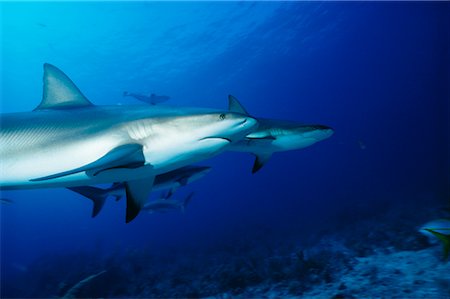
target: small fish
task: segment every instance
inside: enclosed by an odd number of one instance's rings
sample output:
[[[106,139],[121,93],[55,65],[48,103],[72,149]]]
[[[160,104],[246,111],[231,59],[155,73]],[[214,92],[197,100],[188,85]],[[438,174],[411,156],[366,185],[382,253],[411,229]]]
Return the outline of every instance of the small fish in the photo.
[[[448,259],[450,252],[450,219],[438,219],[427,223],[420,228],[419,232],[425,235],[430,238],[435,238],[441,242],[443,246],[443,256],[444,260]]]
[[[140,94],[126,92],[126,90],[123,94],[124,97],[128,96],[133,97],[140,101],[142,101],[149,104],[154,105],[164,102],[170,99],[170,97],[169,96],[161,95],[157,95],[153,93],[149,96]]]

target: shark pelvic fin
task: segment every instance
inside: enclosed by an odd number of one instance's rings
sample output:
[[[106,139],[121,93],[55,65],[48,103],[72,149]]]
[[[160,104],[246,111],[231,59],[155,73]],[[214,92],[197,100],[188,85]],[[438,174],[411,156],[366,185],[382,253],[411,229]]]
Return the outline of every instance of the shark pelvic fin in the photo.
[[[90,106],[94,106],[81,92],[68,76],[59,69],[51,64],[45,63],[44,66],[43,89],[43,95],[41,103],[33,110],[52,109],[77,108]]]
[[[101,172],[109,169],[118,168],[135,168],[144,165],[145,161],[142,150],[142,145],[138,144],[127,144],[118,147],[112,150],[105,155],[99,159],[93,162],[78,168],[47,176],[39,178],[33,179],[30,181],[43,181],[62,177],[81,172],[86,171],[88,175],[95,176]]]
[[[260,170],[265,164],[269,159],[271,157],[272,153],[254,153],[255,157],[255,159],[252,171],[253,174]]]
[[[239,114],[249,115],[249,114],[239,101],[234,96],[230,95],[228,97],[228,107],[230,112],[241,113]]]
[[[155,176],[151,176],[146,178],[127,182],[125,184],[127,202],[126,213],[126,223],[128,223],[134,219],[137,216],[144,205],[151,191],[154,182]]]
[[[87,198],[92,200],[93,204],[92,216],[93,218],[97,216],[103,207],[105,203],[106,199],[108,195],[106,191],[100,188],[89,186],[81,186],[77,187],[70,187],[66,188],[81,195]]]

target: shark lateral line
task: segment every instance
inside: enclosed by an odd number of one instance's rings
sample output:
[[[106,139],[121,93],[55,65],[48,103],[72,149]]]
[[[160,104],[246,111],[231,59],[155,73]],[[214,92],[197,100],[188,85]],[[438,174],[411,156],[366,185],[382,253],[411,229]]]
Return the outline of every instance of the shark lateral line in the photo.
[[[148,105],[136,106],[96,106],[89,101],[67,75],[53,65],[44,63],[43,98],[38,107],[31,112],[9,113],[1,114],[0,139],[0,189],[21,189],[83,186],[124,181],[127,200],[126,222],[133,220],[138,214],[150,194],[155,176],[211,157],[221,152],[228,144],[244,137],[257,126],[256,120],[243,114],[211,109],[156,107],[149,109]]]
[[[255,118],[258,122],[259,126],[244,138],[229,145],[228,150],[253,153],[255,157],[252,173],[255,173],[265,165],[274,152],[302,149],[322,140],[329,138],[334,132],[332,128],[322,125],[316,125],[304,124],[293,122],[277,120],[261,118]],[[229,95],[229,110],[240,114],[249,115],[247,111],[234,96]]]

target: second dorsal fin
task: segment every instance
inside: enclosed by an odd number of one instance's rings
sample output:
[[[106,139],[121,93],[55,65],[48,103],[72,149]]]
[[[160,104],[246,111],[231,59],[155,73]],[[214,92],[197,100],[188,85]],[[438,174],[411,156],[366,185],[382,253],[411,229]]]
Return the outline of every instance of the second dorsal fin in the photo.
[[[69,77],[56,67],[50,64],[46,63],[44,65],[43,88],[43,96],[40,105],[34,110],[51,109],[78,108],[82,107],[93,106],[93,105],[82,93]]]

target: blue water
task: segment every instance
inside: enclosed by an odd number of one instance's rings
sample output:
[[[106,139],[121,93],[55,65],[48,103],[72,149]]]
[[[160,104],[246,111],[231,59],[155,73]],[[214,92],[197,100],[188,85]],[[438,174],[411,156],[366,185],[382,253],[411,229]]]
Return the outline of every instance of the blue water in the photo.
[[[438,209],[448,202],[450,181],[449,142],[450,31],[448,2],[410,3],[232,2],[140,2],[16,3],[1,3],[1,112],[31,111],[39,104],[42,93],[42,64],[48,61],[67,73],[87,97],[95,104],[135,104],[132,99],[121,97],[124,91],[170,95],[170,105],[226,108],[228,93],[236,96],[253,116],[329,125],[336,131],[331,138],[303,150],[277,153],[259,173],[252,175],[253,157],[249,154],[227,152],[199,164],[213,166],[212,172],[204,178],[180,190],[176,195],[181,197],[195,190],[195,195],[185,213],[141,215],[129,224],[124,224],[125,202],[108,201],[99,217],[91,218],[91,202],[67,190],[59,189],[2,192],[2,196],[12,199],[14,204],[1,206],[1,278],[5,296],[43,296],[34,289],[25,294],[12,287],[15,278],[44,256],[61,256],[93,251],[100,256],[123,256],[123,263],[127,263],[126,253],[134,250],[163,252],[175,249],[181,251],[170,261],[176,264],[183,252],[212,252],[225,246],[238,246],[244,240],[252,243],[314,242],[322,231],[337,233],[340,226],[357,227],[360,220],[378,216],[384,205],[394,206],[419,222],[430,220],[420,216],[420,211]],[[121,294],[132,296],[137,294],[130,290]]]

